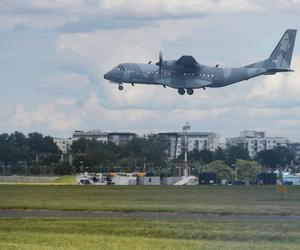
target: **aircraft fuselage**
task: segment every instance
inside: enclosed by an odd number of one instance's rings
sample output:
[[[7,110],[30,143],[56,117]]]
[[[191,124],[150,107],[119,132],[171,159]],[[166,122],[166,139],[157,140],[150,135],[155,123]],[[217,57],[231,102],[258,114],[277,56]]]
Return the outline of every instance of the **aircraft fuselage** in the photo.
[[[209,87],[221,87],[245,80],[267,73],[267,69],[257,68],[222,68],[199,65],[198,69],[188,70],[163,70],[160,72],[158,66],[153,64],[124,63],[105,74],[104,78],[109,80],[118,84],[124,83],[139,84],[143,84],[162,85],[177,89],[182,88],[191,88],[193,89]]]

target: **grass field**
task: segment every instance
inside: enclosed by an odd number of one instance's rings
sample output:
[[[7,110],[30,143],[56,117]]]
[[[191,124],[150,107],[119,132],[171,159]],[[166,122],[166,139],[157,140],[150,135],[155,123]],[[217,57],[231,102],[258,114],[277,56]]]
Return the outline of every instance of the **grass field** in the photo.
[[[138,219],[71,219],[35,219],[0,219],[0,249],[18,249],[22,250],[53,249],[143,249],[235,249],[299,249],[300,239],[300,223],[276,223],[270,222],[266,223],[252,222],[226,222],[190,221],[164,220],[158,221]]]
[[[67,175],[63,176],[53,181],[53,183],[62,184],[68,185],[75,184],[73,185],[77,184],[76,181],[76,176],[72,175]]]
[[[244,221],[226,220],[219,218],[212,220],[200,220],[159,219],[126,218],[121,218],[17,218],[0,218],[0,249],[7,250],[17,249],[26,250],[38,250],[105,249],[147,249],[226,249],[273,249],[299,249],[300,239],[300,222],[270,221]],[[199,186],[87,186],[65,185],[0,185],[0,209],[27,209],[109,211],[151,211],[196,212],[226,214],[286,214],[300,215],[300,187],[288,187],[288,191],[282,199],[274,186],[264,187],[250,186],[237,187]],[[70,176],[56,181],[60,184],[73,182]]]
[[[65,210],[90,210],[113,211],[162,211],[185,212],[194,212],[228,214],[279,214],[300,215],[300,187],[288,187],[288,191],[281,200],[274,186],[263,187],[251,186],[236,187],[232,186],[225,187],[191,186],[69,186],[55,186],[5,185],[0,185],[0,209],[8,209],[12,208],[21,209],[42,209]]]

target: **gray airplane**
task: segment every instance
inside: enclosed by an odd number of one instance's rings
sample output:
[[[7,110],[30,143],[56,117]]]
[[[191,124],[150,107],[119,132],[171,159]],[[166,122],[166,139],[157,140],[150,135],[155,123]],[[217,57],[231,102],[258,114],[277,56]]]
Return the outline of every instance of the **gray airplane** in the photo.
[[[195,89],[210,87],[213,88],[222,87],[255,77],[262,75],[272,75],[278,72],[287,72],[294,71],[290,67],[297,29],[288,29],[283,36],[268,59],[242,67],[236,68],[222,68],[217,65],[213,67],[200,64],[191,56],[186,55],[182,56],[177,60],[164,60],[161,51],[159,55],[159,60],[156,64],[151,64],[151,60],[148,64],[132,63],[124,63],[120,64],[105,74],[104,78],[118,85],[119,90],[123,90],[123,83],[129,83],[133,86],[136,84],[140,84],[161,85],[166,88],[167,87],[177,89],[179,94],[184,95],[186,91],[188,95],[192,95]]]

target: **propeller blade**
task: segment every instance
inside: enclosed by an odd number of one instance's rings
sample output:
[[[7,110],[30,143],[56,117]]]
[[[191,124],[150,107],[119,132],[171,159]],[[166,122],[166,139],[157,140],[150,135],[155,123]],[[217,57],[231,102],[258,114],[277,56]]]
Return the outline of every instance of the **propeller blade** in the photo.
[[[163,54],[161,50],[159,53],[159,60],[158,64],[159,68],[159,76],[161,76],[162,66],[163,58]]]

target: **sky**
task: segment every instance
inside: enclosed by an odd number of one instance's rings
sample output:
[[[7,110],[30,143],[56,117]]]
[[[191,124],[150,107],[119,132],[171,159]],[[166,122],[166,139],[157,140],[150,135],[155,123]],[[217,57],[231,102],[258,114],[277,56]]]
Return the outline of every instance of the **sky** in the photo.
[[[0,110],[0,133],[9,133],[15,131],[26,133],[34,131],[58,137],[70,137],[74,130],[100,129],[104,131],[130,131],[142,134],[159,132],[180,131],[187,120],[191,123],[191,131],[220,133],[222,137],[238,136],[240,131],[247,130],[266,131],[268,136],[284,136],[293,141],[300,141],[300,37],[296,39],[293,59],[291,68],[296,72],[279,74],[272,76],[263,76],[222,88],[214,89],[196,90],[193,96],[179,96],[176,90],[159,86],[137,86],[125,85],[123,91],[119,91],[116,86],[103,79],[104,73],[120,63],[129,62],[145,63],[158,60],[158,54],[161,49],[165,59],[177,59],[182,55],[192,55],[199,63],[213,66],[217,64],[226,67],[243,66],[267,58],[287,28],[299,29],[300,0],[153,0],[149,1],[133,0],[0,0],[0,83],[1,87]]]

